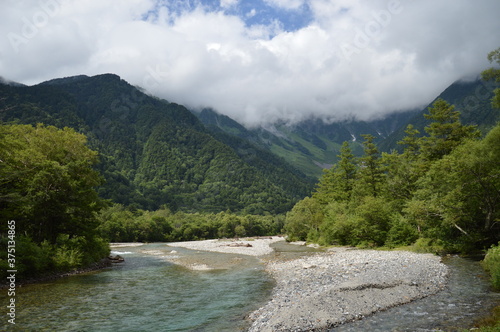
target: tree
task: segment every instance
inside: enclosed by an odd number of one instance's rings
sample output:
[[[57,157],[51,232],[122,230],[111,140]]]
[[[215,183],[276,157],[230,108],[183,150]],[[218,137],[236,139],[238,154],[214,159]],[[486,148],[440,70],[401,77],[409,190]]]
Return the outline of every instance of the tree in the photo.
[[[469,138],[477,138],[480,134],[476,127],[471,125],[462,125],[460,121],[460,112],[455,110],[455,107],[442,99],[437,99],[428,110],[429,114],[424,114],[425,118],[433,121],[424,129],[428,135],[420,139],[420,145],[421,157],[426,161],[431,162],[437,160],[450,153],[456,147]]]
[[[59,233],[76,234],[85,234],[93,231],[96,226],[96,220],[94,213],[100,209],[101,203],[94,188],[102,183],[98,172],[92,168],[98,161],[97,152],[90,150],[86,145],[86,137],[66,127],[62,130],[49,126],[38,125],[34,127],[27,125],[2,126],[2,145],[0,149],[0,172],[3,183],[1,196],[2,214],[4,218],[15,219],[23,223],[23,230],[28,232],[38,241],[48,240],[54,243]]]
[[[493,80],[498,83],[500,80],[500,69],[492,67],[482,72],[482,78],[487,81],[489,80]],[[500,48],[490,52],[487,57],[491,64],[495,62],[500,65]],[[492,104],[494,108],[500,108],[500,88],[494,89],[494,96],[492,99]]]
[[[323,175],[320,179],[316,191],[312,196],[322,204],[326,205],[333,201],[339,201],[348,200],[351,195],[354,180],[356,175],[357,167],[354,156],[349,146],[349,142],[345,141],[340,149],[339,162],[330,169],[325,171]]]
[[[396,143],[405,146],[403,154],[405,158],[412,161],[417,159],[420,152],[420,146],[418,136],[421,133],[410,123],[405,130],[406,136],[402,140]]]
[[[376,197],[381,193],[384,176],[383,171],[381,167],[378,148],[374,142],[375,136],[368,134],[366,134],[361,136],[365,139],[363,143],[364,151],[364,155],[359,160],[360,164],[360,168],[357,174],[358,175],[356,183],[357,184],[356,193],[359,197],[368,196]]]
[[[467,252],[475,248],[485,248],[497,242],[500,238],[500,167],[500,126],[496,125],[483,140],[469,140],[441,159],[433,163],[429,170],[417,183],[418,187],[412,199],[408,201],[404,210],[408,220],[413,220],[421,233],[421,237],[440,242],[447,250]]]
[[[286,218],[284,228],[290,240],[306,240],[310,236],[316,236],[323,219],[323,214],[322,207],[315,198],[306,197],[295,205],[291,211],[286,214]]]
[[[388,192],[391,198],[403,202],[411,198],[416,187],[416,182],[425,172],[425,168],[420,159],[420,144],[418,136],[419,132],[413,125],[409,124],[405,131],[406,135],[398,144],[405,146],[402,155],[394,151],[389,154],[385,152],[382,156],[382,163],[385,168]]]
[[[103,258],[109,250],[107,244],[98,236],[96,212],[103,206],[94,188],[102,182],[99,173],[92,168],[98,161],[97,152],[90,150],[86,144],[86,137],[68,128],[60,129],[39,124],[35,127],[28,125],[0,125],[0,220],[15,220],[17,229],[24,237],[25,248],[39,248],[38,252],[51,253],[54,266],[63,269],[91,263]],[[30,249],[29,253],[15,252],[23,259],[37,251]],[[26,275],[39,269],[32,266],[26,266]],[[4,227],[1,233],[7,233]]]

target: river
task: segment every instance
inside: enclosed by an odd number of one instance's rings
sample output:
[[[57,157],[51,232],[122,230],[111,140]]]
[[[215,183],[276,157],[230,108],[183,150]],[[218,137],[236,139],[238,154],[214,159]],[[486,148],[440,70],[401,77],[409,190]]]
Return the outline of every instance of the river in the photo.
[[[0,324],[2,331],[198,331],[245,331],[250,323],[244,317],[268,301],[274,281],[265,273],[263,264],[257,258],[241,255],[202,252],[167,246],[163,244],[148,244],[142,246],[118,248],[120,254],[125,258],[125,262],[101,271],[69,277],[50,282],[23,286],[16,290],[16,326],[8,324],[6,315]],[[464,327],[471,322],[471,318],[485,314],[499,300],[498,293],[491,293],[486,278],[478,262],[453,257],[444,259],[451,270],[449,287],[437,295],[380,313],[367,318],[332,330],[341,331],[430,331],[436,328],[450,331],[457,326]],[[213,270],[194,270],[168,262],[164,256],[171,255],[173,249],[176,256],[191,257],[197,262],[220,261],[220,268]],[[278,243],[276,247],[278,254],[292,256],[308,254],[295,246],[289,246]],[[3,304],[8,300],[7,295],[5,291],[0,295]]]

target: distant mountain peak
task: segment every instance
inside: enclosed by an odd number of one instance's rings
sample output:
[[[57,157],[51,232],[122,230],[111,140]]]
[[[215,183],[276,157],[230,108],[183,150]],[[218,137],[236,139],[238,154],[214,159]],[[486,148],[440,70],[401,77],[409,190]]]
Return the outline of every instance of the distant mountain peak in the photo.
[[[6,79],[2,76],[0,76],[0,84],[14,86],[24,86],[26,85],[13,81],[9,81],[11,80]]]
[[[40,84],[43,85],[62,85],[74,83],[84,80],[89,79],[104,79],[114,81],[122,81],[121,77],[115,74],[109,73],[104,73],[106,74],[101,74],[93,76],[81,75],[71,76],[62,78],[58,78],[46,81]]]
[[[78,76],[73,76],[61,78],[52,79],[41,83],[41,85],[62,85],[79,81],[83,79],[89,78],[89,76],[85,75],[76,75]]]

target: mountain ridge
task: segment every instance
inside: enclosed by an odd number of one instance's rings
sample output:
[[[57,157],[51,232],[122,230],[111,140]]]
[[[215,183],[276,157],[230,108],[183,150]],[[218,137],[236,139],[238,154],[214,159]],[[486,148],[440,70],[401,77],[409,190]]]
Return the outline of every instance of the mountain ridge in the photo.
[[[90,146],[100,152],[102,161],[99,167],[107,182],[99,191],[101,196],[123,204],[146,209],[154,209],[166,204],[170,209],[191,212],[215,212],[229,210],[255,214],[270,213],[283,213],[292,207],[295,202],[309,193],[312,187],[312,181],[280,159],[260,152],[257,146],[254,150],[247,148],[245,160],[234,148],[219,140],[189,111],[183,106],[150,96],[113,74],[104,74],[90,77],[84,75],[53,80],[29,87],[18,87],[0,84],[0,109],[9,110],[0,113],[0,120],[9,123],[35,124],[39,122],[60,127],[68,126],[88,135]]]
[[[392,113],[380,119],[369,121],[358,121],[354,119],[340,122],[327,123],[320,119],[310,119],[291,125],[284,123],[277,123],[255,129],[248,129],[225,115],[221,115],[212,109],[205,109],[200,112],[194,112],[207,127],[214,131],[221,131],[247,139],[283,158],[309,176],[318,177],[322,175],[322,169],[331,167],[337,160],[341,144],[345,141],[350,142],[351,148],[356,155],[362,155],[361,134],[370,134],[375,136],[380,151],[388,152],[394,149],[398,150],[402,148],[396,143],[405,136],[404,132],[408,124],[412,124],[420,131],[421,135],[425,134],[424,127],[428,124],[423,115],[436,99],[441,98],[456,106],[461,113],[461,119],[464,124],[477,124],[484,134],[500,119],[499,113],[491,107],[490,99],[493,95],[493,90],[499,85],[492,82],[486,82],[479,79],[471,81],[457,81],[453,83],[444,90],[424,108]]]

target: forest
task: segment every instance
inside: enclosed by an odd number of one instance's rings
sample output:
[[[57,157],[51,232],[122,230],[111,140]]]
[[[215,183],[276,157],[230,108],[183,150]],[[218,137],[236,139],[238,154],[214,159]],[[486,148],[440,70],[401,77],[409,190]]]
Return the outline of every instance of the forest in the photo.
[[[324,173],[312,195],[299,202],[286,216],[285,231],[293,239],[307,240],[325,245],[337,244],[367,247],[417,245],[424,245],[437,252],[469,252],[487,247],[500,241],[499,201],[500,125],[495,126],[483,139],[474,126],[460,124],[458,111],[444,100],[438,99],[424,116],[433,121],[425,129],[427,135],[419,137],[418,132],[410,124],[406,130],[407,136],[400,142],[404,147],[403,152],[379,153],[371,135],[364,135],[364,156],[355,159],[347,142],[342,146],[339,163]]]
[[[313,191],[308,178],[270,153],[248,143],[223,134],[211,135],[196,118],[181,106],[148,97],[114,76],[104,75],[91,79],[79,77],[53,81],[34,88],[2,86],[0,137],[0,216],[2,223],[0,242],[5,245],[15,239],[16,263],[20,278],[31,278],[48,273],[70,271],[97,263],[109,253],[108,243],[133,241],[148,242],[197,240],[215,238],[285,234],[289,240],[302,240],[323,245],[347,245],[365,248],[410,246],[413,250],[438,253],[468,253],[489,250],[484,263],[500,286],[500,254],[497,246],[500,234],[500,123],[486,133],[481,133],[476,126],[461,124],[459,111],[443,99],[436,100],[424,116],[429,123],[421,133],[410,124],[399,144],[402,150],[380,153],[373,135],[363,135],[363,155],[355,157],[349,142],[343,142],[338,163],[324,172]],[[483,79],[500,81],[500,69],[483,71]],[[9,261],[6,251],[0,254],[1,272],[7,273]],[[500,49],[489,54],[489,60],[500,64]],[[500,90],[496,89],[493,107],[500,108]],[[135,95],[133,101],[124,99]]]

